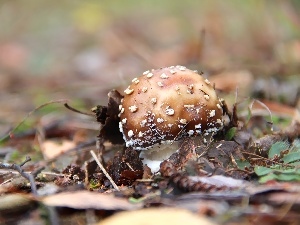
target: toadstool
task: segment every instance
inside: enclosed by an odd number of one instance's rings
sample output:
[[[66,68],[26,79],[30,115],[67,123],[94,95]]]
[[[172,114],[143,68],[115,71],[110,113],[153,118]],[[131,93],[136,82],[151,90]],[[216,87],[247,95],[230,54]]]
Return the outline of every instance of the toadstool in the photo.
[[[119,107],[119,115],[120,119],[119,128],[122,133],[127,147],[130,147],[136,150],[148,150],[141,152],[141,156],[153,171],[158,170],[160,161],[154,165],[150,165],[152,151],[162,154],[162,158],[165,159],[174,152],[162,151],[163,148],[178,148],[175,143],[184,137],[205,136],[215,133],[223,127],[222,113],[223,115],[222,103],[218,97],[212,84],[206,79],[195,71],[190,70],[183,66],[172,66],[155,70],[151,70],[144,72],[142,76],[133,79],[131,84],[125,89],[123,98]],[[155,161],[154,157],[152,161]]]

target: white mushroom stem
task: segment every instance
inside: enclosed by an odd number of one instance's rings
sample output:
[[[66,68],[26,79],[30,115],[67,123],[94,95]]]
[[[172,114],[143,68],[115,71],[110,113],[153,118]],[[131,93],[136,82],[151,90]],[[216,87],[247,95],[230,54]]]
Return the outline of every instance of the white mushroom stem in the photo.
[[[180,151],[180,147],[182,146],[182,142],[180,141],[166,141],[159,145],[156,145],[150,149],[141,151],[140,156],[142,160],[142,162],[150,168],[152,173],[157,173],[160,169],[160,164],[165,160],[169,159],[169,157],[173,154],[178,151]],[[189,140],[195,143],[195,147],[196,146],[200,144],[207,144],[211,142],[211,139],[213,134],[208,134],[205,138],[201,136],[199,136],[189,137]]]
[[[178,143],[180,142],[176,141],[175,141],[171,143],[173,144],[164,144],[158,145],[150,149],[145,151],[141,151],[140,156],[140,157],[145,165],[146,164],[151,170],[154,173],[159,171],[161,162],[167,159],[174,153],[179,149]]]

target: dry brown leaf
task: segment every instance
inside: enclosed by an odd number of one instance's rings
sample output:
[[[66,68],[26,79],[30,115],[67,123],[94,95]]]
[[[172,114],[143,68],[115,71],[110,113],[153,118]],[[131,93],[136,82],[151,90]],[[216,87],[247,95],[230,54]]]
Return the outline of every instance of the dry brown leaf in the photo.
[[[245,70],[242,70],[238,71],[232,71],[224,72],[214,75],[209,78],[211,83],[214,83],[217,89],[228,92],[235,91],[237,87],[240,91],[247,92],[245,91],[252,87],[251,86],[253,82],[253,76],[249,71]]]
[[[28,59],[29,53],[27,48],[19,43],[15,42],[9,42],[0,45],[0,63],[3,68],[8,68],[18,70],[20,70],[24,68],[28,62]]]
[[[106,194],[87,191],[83,190],[85,191],[67,192],[61,193],[45,197],[42,201],[45,205],[59,207],[67,207],[77,209],[99,209],[110,210],[132,210],[141,208],[141,204],[133,204],[129,202],[125,199],[118,198],[112,195]]]
[[[264,100],[260,100],[261,102],[267,106],[272,113],[277,115],[279,116],[295,118],[297,114],[298,113],[296,108],[286,105],[273,101]],[[260,104],[256,102],[254,102],[253,107],[255,109],[260,109],[261,109],[263,114],[263,112],[267,114],[268,114],[268,111]],[[254,114],[257,113],[257,110],[256,111],[254,110]]]
[[[144,209],[136,211],[126,212],[121,212],[114,215],[97,224],[100,225],[120,225],[118,224],[127,225],[166,225],[164,224],[181,225],[185,224],[194,225],[213,225],[217,224],[202,216],[198,216],[195,214],[186,210],[174,208],[147,208],[149,209]]]
[[[0,208],[0,213],[6,212],[10,212],[23,211],[28,210],[28,209],[32,203],[32,200],[28,196],[21,194],[8,194],[6,195],[2,195],[0,198],[0,203],[1,201]]]
[[[300,61],[300,40],[291,40],[293,41],[283,42],[278,44],[275,49],[276,56],[281,63],[290,65],[293,64],[299,65]]]
[[[268,196],[268,200],[272,203],[279,204],[279,205],[286,204],[291,204],[299,206],[300,204],[300,194],[298,193],[279,192],[278,192],[274,193],[272,193]]]
[[[41,144],[42,153],[46,159],[50,159],[54,158],[59,155],[75,147],[76,146],[74,142],[66,140],[65,140],[60,143],[59,143],[49,140],[45,141]]]

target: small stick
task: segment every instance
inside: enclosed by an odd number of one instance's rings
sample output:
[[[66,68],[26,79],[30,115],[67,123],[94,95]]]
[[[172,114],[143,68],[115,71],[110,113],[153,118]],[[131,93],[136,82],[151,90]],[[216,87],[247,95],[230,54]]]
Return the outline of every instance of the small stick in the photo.
[[[250,113],[252,109],[255,102],[256,102],[268,111],[270,118],[271,121],[267,123],[271,125],[271,131],[273,131],[273,120],[272,113],[267,105],[257,99],[254,99],[250,105],[249,107],[250,111]]]
[[[13,128],[12,128],[8,134],[2,137],[1,136],[0,143],[1,143],[9,139],[9,138],[13,138],[15,132],[27,119],[28,118],[34,113],[40,109],[51,104],[58,103],[67,103],[68,100],[66,99],[58,99],[60,100],[56,100],[50,101],[41,105],[37,107],[31,111],[23,118],[19,124],[18,124]]]
[[[84,112],[83,112],[72,107],[67,103],[64,103],[64,106],[68,109],[74,112],[85,115],[94,117],[95,115],[95,114]]]
[[[293,166],[288,164],[277,162],[271,159],[266,158],[262,156],[252,153],[244,151],[241,151],[241,153],[246,154],[257,157],[257,159],[259,159],[270,162],[276,164],[288,167],[293,167]]]
[[[31,190],[34,195],[37,195],[37,190],[34,177],[44,168],[41,168],[35,172],[31,173],[28,173],[24,171],[21,167],[27,163],[27,162],[31,161],[31,158],[27,156],[25,160],[20,165],[16,164],[2,163],[0,161],[0,169],[11,169],[16,171],[20,173],[19,174],[30,182]]]
[[[117,191],[121,191],[120,190],[109,174],[107,172],[103,166],[98,159],[94,151],[92,149],[90,152],[96,162],[102,171],[109,180],[113,186]]]
[[[134,170],[131,165],[127,162],[126,161],[126,165],[130,168],[131,171],[135,171]]]

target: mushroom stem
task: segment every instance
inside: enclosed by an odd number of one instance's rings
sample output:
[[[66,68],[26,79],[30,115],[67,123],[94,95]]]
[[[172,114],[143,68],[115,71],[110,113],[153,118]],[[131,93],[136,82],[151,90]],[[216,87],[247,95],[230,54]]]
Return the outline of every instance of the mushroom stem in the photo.
[[[141,151],[140,155],[140,159],[141,157],[143,163],[149,167],[153,173],[159,171],[160,167],[160,163],[165,160],[169,158],[172,154],[179,150],[179,144],[178,146],[179,141],[175,141],[171,144],[164,144],[158,145],[146,151]]]

